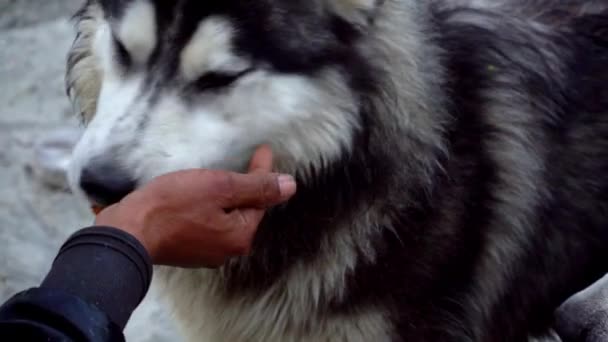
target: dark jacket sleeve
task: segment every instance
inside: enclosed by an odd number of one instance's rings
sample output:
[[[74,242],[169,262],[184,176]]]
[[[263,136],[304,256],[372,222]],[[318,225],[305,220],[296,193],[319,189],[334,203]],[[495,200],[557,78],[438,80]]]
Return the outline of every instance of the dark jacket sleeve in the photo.
[[[93,227],[81,230],[70,237],[61,248],[50,271],[40,286],[20,293],[16,295],[0,307],[0,341],[124,341],[123,330],[132,313],[147,293],[152,277],[152,265],[146,250],[134,237],[120,230],[109,227]]]

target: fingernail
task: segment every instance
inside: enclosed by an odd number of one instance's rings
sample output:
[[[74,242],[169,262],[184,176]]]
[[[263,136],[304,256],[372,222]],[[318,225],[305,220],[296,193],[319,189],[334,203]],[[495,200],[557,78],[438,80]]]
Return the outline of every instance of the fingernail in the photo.
[[[287,175],[283,174],[278,176],[278,180],[281,198],[283,199],[287,199],[294,195],[296,191],[297,185],[295,179],[291,175]]]

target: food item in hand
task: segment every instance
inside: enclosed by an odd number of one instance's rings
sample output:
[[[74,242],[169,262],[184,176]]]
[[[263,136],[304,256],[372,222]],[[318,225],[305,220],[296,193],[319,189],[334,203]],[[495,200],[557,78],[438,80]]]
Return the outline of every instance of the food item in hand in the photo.
[[[103,206],[93,205],[91,208],[94,214],[97,215],[105,208],[101,207]]]

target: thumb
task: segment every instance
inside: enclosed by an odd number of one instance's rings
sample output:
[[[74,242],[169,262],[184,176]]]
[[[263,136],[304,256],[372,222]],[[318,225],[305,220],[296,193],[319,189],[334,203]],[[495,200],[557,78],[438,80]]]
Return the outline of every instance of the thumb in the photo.
[[[233,195],[226,198],[223,204],[224,209],[245,208],[265,208],[285,202],[295,194],[297,186],[293,177],[289,175],[265,173],[257,173],[253,174],[231,174],[232,191]]]
[[[296,183],[293,177],[289,175],[272,174],[273,164],[273,154],[271,148],[267,145],[262,145],[255,150],[249,165],[249,173],[245,175],[239,174],[233,174],[232,184],[233,196],[230,196],[225,208],[230,209],[241,207],[250,207],[264,208],[279,204],[287,200],[296,193]]]

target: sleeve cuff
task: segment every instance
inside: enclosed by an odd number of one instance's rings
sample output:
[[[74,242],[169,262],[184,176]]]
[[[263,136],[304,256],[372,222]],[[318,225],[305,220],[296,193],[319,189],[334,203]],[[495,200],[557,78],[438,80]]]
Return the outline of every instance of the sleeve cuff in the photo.
[[[110,227],[89,227],[81,230],[72,235],[61,248],[48,275],[42,283],[41,288],[58,289],[79,297],[97,307],[108,315],[115,324],[123,330],[134,309],[140,304],[149,289],[153,272],[151,259],[143,246],[136,238],[121,230]]]

